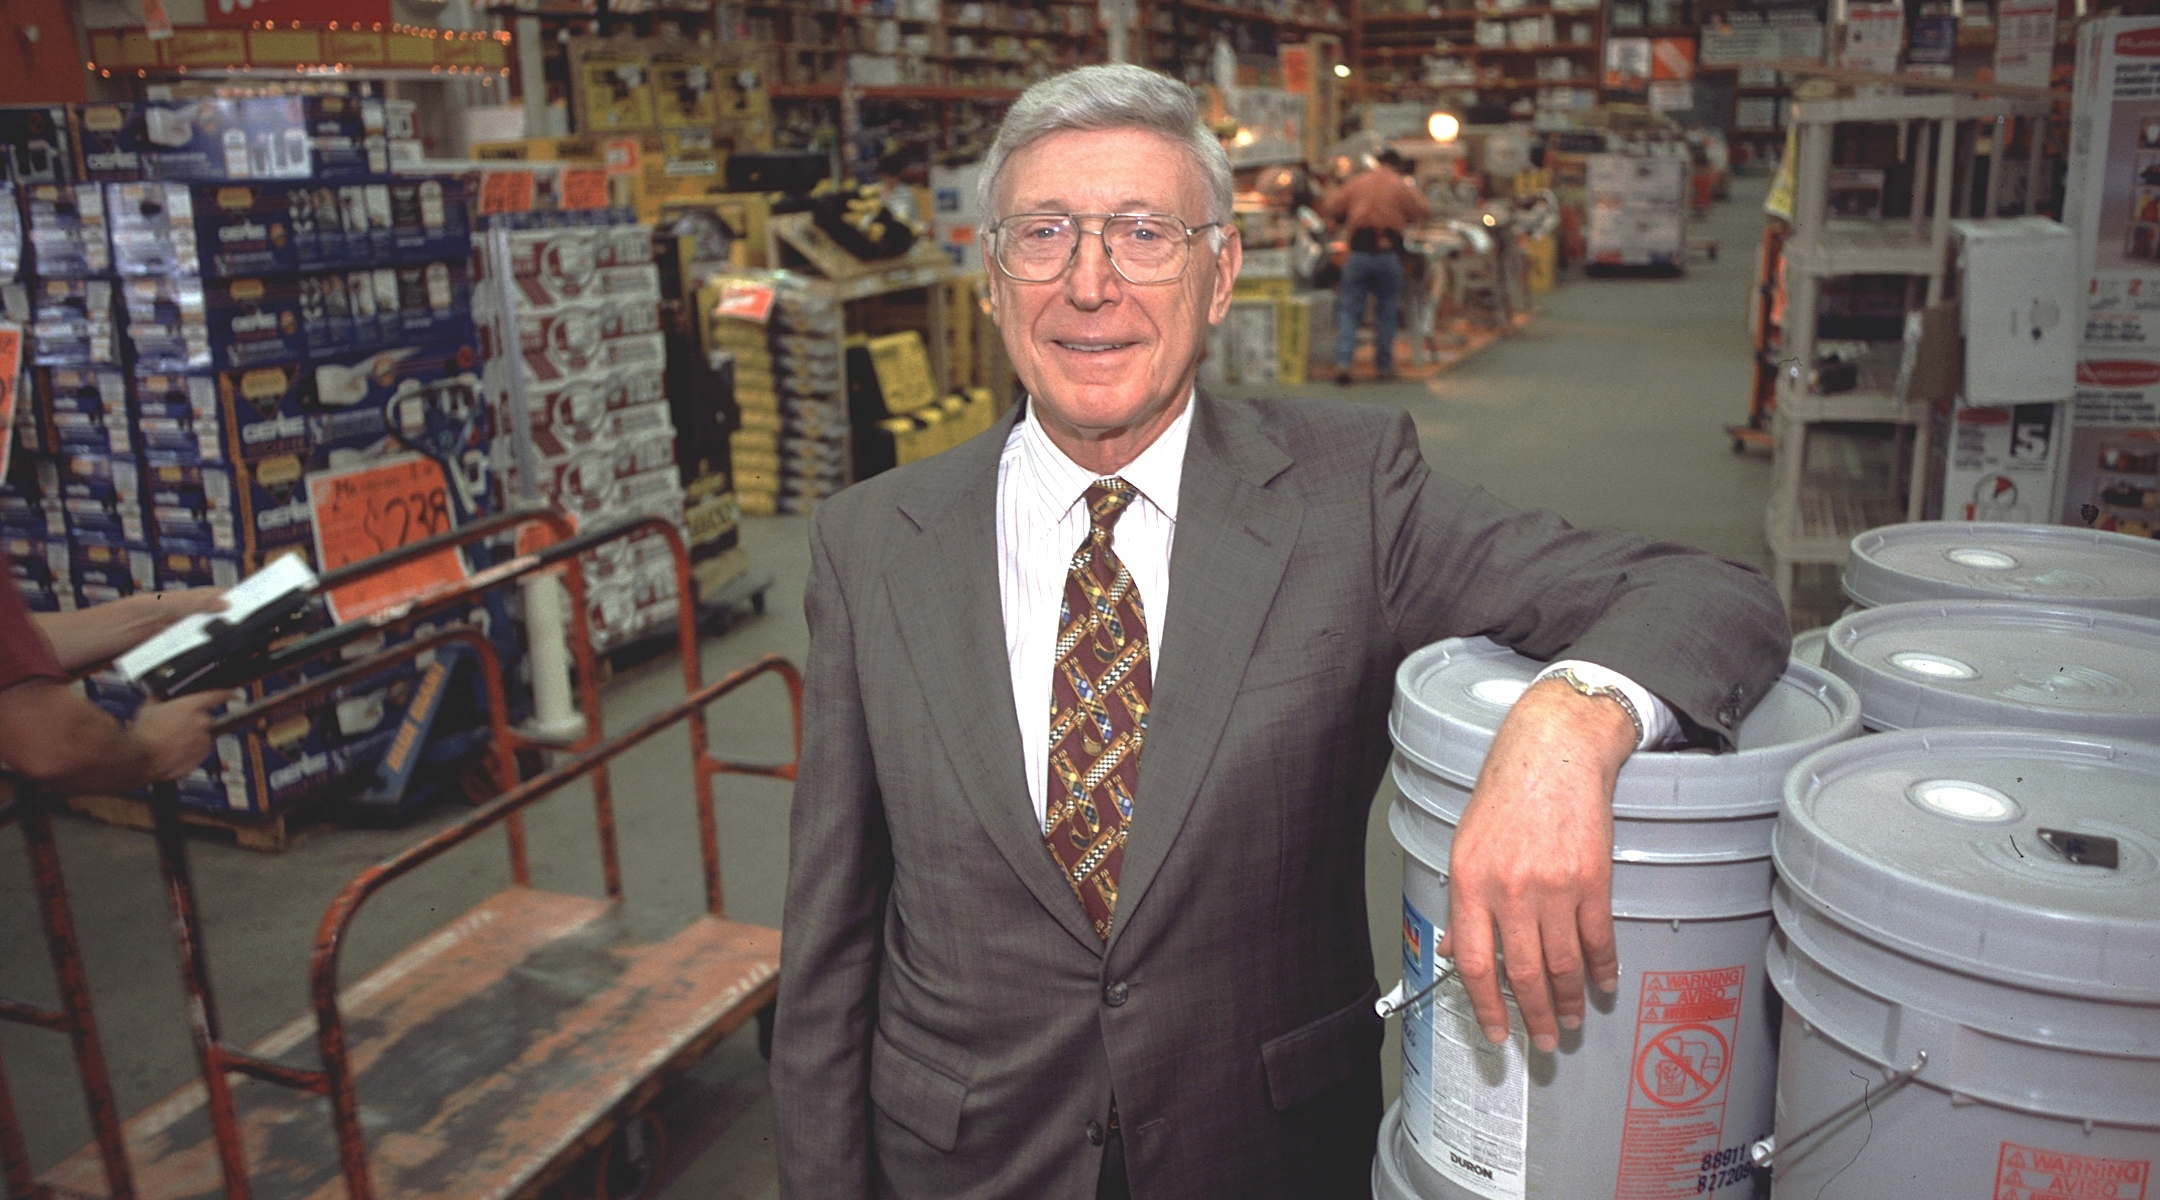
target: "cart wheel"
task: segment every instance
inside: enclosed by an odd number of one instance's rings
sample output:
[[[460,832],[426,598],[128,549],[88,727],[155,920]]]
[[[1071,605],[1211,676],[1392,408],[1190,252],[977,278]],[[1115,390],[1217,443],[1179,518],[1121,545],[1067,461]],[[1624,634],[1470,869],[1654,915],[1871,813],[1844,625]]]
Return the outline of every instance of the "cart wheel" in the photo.
[[[769,1003],[756,1012],[758,1050],[762,1057],[769,1061],[771,1057],[776,1009],[776,1001]]]
[[[664,1126],[649,1110],[634,1117],[618,1129],[599,1150],[595,1159],[592,1193],[594,1200],[642,1200],[651,1193],[660,1176],[666,1158],[667,1142]]]

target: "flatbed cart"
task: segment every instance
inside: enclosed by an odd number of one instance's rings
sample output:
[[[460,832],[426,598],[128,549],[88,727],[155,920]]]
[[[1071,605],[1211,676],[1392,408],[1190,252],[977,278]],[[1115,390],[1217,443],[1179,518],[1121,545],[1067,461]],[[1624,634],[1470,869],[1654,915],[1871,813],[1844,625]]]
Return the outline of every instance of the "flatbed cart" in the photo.
[[[727,919],[722,901],[711,779],[724,772],[793,779],[796,763],[750,764],[716,758],[707,748],[706,707],[766,674],[786,684],[799,755],[801,678],[787,661],[770,655],[709,685],[701,684],[693,606],[677,606],[687,697],[676,706],[604,741],[595,720],[576,754],[357,875],[334,899],[320,924],[309,967],[314,1010],[242,1051],[223,1042],[173,789],[155,789],[152,810],[202,1077],[123,1124],[132,1189],[86,1148],[37,1180],[50,1197],[424,1197],[534,1197],[597,1155],[600,1195],[636,1196],[659,1171],[654,1161],[623,1164],[650,1124],[644,1112],[667,1079],[699,1061],[717,1041],[755,1018],[765,1034],[777,981],[779,931]],[[690,784],[703,857],[705,912],[670,922],[624,900],[606,768],[623,753],[680,724],[688,728]],[[348,927],[370,898],[420,865],[499,826],[507,836],[512,884],[348,986],[340,986],[338,962]],[[607,541],[659,534],[673,550],[681,596],[691,594],[681,535],[663,520],[647,519],[566,539],[369,618],[312,636],[262,661],[263,672],[284,670],[378,632],[394,632],[472,599],[477,592],[562,567],[576,597],[578,556]],[[507,727],[499,659],[488,639],[472,626],[454,624],[223,717],[220,731],[269,722],[429,653],[474,653],[488,694],[495,771],[507,781],[516,749],[532,744]],[[536,802],[582,781],[593,790],[604,897],[536,889],[527,860],[521,813]],[[581,689],[595,717],[590,648],[575,621]],[[381,570],[441,547],[433,538],[385,557]],[[480,536],[479,524],[449,535]]]

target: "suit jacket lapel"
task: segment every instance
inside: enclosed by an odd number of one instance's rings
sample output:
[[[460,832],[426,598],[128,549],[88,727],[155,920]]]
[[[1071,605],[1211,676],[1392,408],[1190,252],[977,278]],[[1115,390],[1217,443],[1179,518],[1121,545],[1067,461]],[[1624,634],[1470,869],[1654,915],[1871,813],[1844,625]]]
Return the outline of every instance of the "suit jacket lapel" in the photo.
[[[998,460],[1011,425],[1009,420],[943,455],[942,469],[897,502],[918,529],[918,544],[893,555],[886,580],[908,656],[931,702],[928,715],[982,827],[1039,903],[1077,940],[1098,954],[1103,949],[1069,885],[1051,858],[1033,817],[1005,649],[996,538]]]
[[[1183,470],[1163,638],[1167,653],[1153,679],[1153,696],[1133,815],[1120,876],[1112,947],[1165,860],[1194,803],[1228,719],[1245,666],[1269,610],[1302,521],[1303,504],[1264,486],[1293,461],[1261,432],[1248,408],[1216,401],[1199,394]]]

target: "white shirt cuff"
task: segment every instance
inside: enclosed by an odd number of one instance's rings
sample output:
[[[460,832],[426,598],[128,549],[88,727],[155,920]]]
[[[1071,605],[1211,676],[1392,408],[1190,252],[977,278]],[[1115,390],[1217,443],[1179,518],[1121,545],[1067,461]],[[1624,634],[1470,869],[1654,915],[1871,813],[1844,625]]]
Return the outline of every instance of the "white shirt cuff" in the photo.
[[[1629,698],[1642,722],[1643,730],[1637,749],[1653,749],[1671,742],[1680,732],[1677,718],[1663,701],[1628,677],[1602,665],[1581,660],[1560,660],[1552,663],[1539,672],[1532,683],[1544,680],[1564,669],[1571,669],[1579,679],[1593,686],[1613,686]]]

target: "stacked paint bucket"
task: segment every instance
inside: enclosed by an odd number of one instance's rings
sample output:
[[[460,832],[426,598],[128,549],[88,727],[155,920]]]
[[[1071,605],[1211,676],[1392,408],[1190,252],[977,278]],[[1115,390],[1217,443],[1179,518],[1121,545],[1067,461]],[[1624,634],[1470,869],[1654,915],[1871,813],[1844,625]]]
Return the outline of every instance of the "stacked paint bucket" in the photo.
[[[1778,1018],[1764,975],[1764,948],[1770,933],[1770,834],[1778,816],[1781,784],[1795,762],[1859,732],[1859,702],[1847,685],[1817,668],[1796,662],[1740,727],[1735,753],[1642,752],[1629,759],[1615,784],[1612,894],[1622,976],[1615,996],[1596,996],[1580,1030],[1564,1032],[1553,1054],[1532,1049],[1517,1013],[1508,1043],[1487,1044],[1457,980],[1435,980],[1434,941],[1447,925],[1448,850],[1497,726],[1541,665],[1484,639],[1455,639],[1423,648],[1401,664],[1391,719],[1398,795],[1390,812],[1391,829],[1405,851],[1403,989],[1388,1007],[1403,1004],[1403,1096],[1383,1124],[1373,1178],[1379,1200],[1564,1200],[1750,1194],[1760,1174],[1747,1164],[1748,1147],[1771,1129]]]
[[[2160,1138],[2160,542],[2067,528],[1946,523],[1889,527],[1856,538],[1844,582],[1857,608],[1826,631],[1823,664],[1855,688],[1871,736],[1812,755],[1791,772],[1774,841],[1776,927],[1767,960],[1784,1008],[1775,1134],[1750,1156],[1773,1171],[1773,1196],[1842,1200],[1915,1195],[2027,1200],[2155,1198]]]

